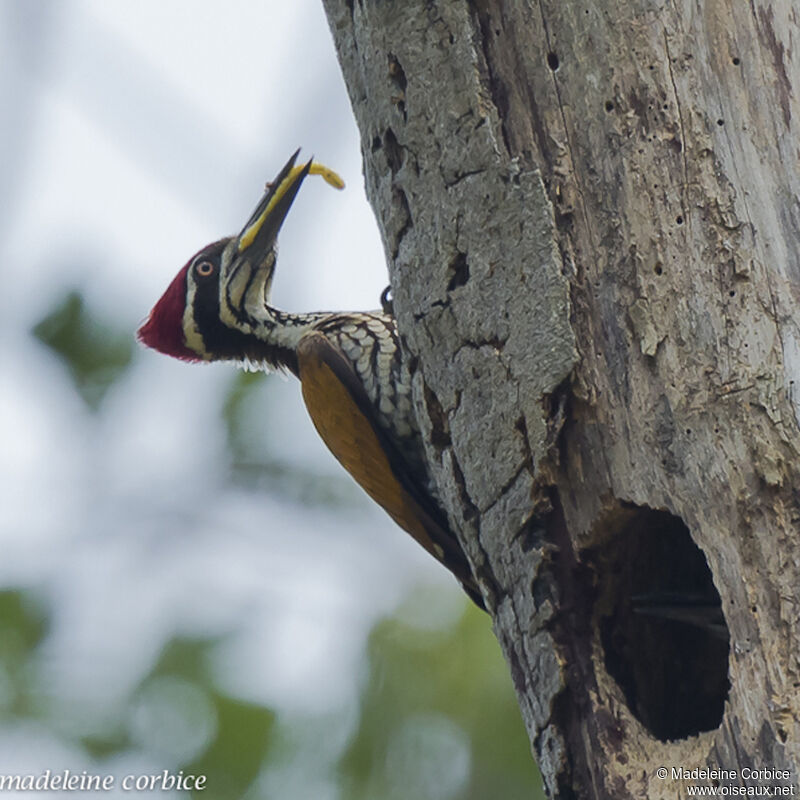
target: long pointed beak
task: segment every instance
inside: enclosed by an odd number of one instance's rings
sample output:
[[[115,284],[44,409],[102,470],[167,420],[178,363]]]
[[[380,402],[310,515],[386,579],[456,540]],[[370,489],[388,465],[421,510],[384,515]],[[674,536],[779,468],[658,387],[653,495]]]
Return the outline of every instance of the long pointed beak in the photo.
[[[238,236],[236,252],[238,256],[246,255],[250,263],[257,264],[263,260],[273,247],[280,229],[305,178],[311,169],[312,160],[301,166],[295,166],[299,149],[290,158],[273,182],[269,184],[260,202]]]
[[[251,302],[257,305],[268,301],[275,266],[276,240],[282,225],[306,176],[310,174],[321,175],[327,183],[339,189],[344,188],[344,183],[336,173],[323,165],[311,160],[302,165],[295,165],[299,149],[290,158],[273,182],[269,184],[258,205],[238,236],[233,237],[226,246],[222,278],[222,284],[232,308],[241,309]]]

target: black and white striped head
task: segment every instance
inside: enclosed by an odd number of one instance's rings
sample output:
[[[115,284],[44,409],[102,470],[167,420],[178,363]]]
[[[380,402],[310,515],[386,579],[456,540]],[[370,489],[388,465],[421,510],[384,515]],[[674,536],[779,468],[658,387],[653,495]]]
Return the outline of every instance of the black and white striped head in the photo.
[[[300,167],[294,166],[299,150],[290,159],[269,187],[239,235],[222,239],[203,248],[179,271],[136,334],[140,342],[163,353],[190,362],[220,360],[272,360],[264,350],[264,343],[253,335],[253,311],[263,307],[269,296],[277,256],[277,236],[299,189],[312,167],[311,161]]]

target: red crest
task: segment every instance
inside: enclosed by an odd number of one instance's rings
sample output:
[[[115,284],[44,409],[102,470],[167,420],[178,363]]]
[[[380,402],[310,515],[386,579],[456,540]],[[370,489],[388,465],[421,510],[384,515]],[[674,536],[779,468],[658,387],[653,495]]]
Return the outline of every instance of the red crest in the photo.
[[[183,318],[186,305],[188,263],[178,273],[151,311],[147,319],[137,331],[137,337],[143,344],[165,354],[187,361],[195,362],[202,360],[197,354],[186,346],[183,329]]]

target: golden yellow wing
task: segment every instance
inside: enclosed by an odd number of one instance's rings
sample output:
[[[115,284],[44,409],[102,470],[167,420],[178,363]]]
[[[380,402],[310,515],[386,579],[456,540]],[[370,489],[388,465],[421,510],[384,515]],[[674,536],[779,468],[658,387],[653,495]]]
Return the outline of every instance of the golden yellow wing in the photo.
[[[382,506],[393,519],[430,553],[454,573],[472,599],[483,609],[482,599],[466,559],[454,536],[447,527],[442,513],[422,488],[395,446],[377,423],[374,409],[351,364],[323,334],[313,333],[304,337],[298,349],[298,365],[303,397],[311,418],[320,436],[336,458],[375,502]]]

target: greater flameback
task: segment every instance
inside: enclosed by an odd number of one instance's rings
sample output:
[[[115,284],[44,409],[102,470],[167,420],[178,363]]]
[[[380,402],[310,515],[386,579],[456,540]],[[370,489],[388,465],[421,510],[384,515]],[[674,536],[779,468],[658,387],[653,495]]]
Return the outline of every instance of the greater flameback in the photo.
[[[449,527],[428,471],[424,448],[411,397],[411,376],[408,360],[401,346],[393,316],[385,311],[293,314],[281,311],[269,305],[271,284],[276,264],[277,234],[307,174],[319,174],[339,189],[344,185],[334,172],[312,161],[296,167],[297,151],[266,190],[255,210],[239,234],[217,241],[200,250],[178,273],[137,333],[141,342],[161,352],[189,362],[229,360],[256,367],[286,369],[300,379],[303,397],[314,426],[332,453],[360,485],[404,529],[458,578],[468,595],[482,608],[481,594],[462,549]]]

